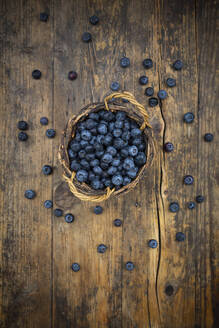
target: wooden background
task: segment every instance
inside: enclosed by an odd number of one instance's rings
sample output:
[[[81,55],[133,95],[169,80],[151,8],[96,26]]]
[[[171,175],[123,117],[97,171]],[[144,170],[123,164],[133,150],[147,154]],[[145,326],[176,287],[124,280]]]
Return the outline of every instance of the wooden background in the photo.
[[[219,173],[216,167],[216,158],[218,147],[216,116],[218,109],[218,81],[216,61],[218,40],[218,32],[216,22],[216,1],[211,0],[119,0],[115,1],[99,0],[92,1],[80,0],[1,0],[0,21],[1,66],[0,70],[1,148],[0,166],[1,170],[1,246],[0,328],[48,328],[88,328],[92,327],[127,328],[182,328],[219,327],[217,302],[218,298],[216,241],[219,237],[217,233],[217,219],[219,215],[218,189]],[[157,152],[153,165],[138,186],[129,194],[103,202],[104,214],[97,216],[93,212],[94,204],[81,202],[72,197],[61,178],[61,170],[56,156],[62,131],[68,118],[88,103],[101,100],[108,93],[111,81],[119,81],[123,89],[133,92],[137,99],[147,107],[154,133]],[[149,85],[153,85],[156,92],[161,88],[166,88],[165,81],[169,76],[177,78],[177,88],[168,89],[168,99],[162,102],[162,107],[148,108],[147,99],[144,95],[144,88],[138,84],[138,77],[145,73],[141,61],[148,57],[154,60],[154,68],[148,71]],[[55,206],[75,215],[75,223],[67,224],[63,218],[54,217],[52,211],[44,208],[43,203],[47,199],[53,199]],[[25,143],[17,141],[17,122],[22,119],[29,122],[29,140]],[[39,120],[43,115],[49,117],[49,126],[56,129],[57,134],[54,140],[45,137],[46,128],[40,125]],[[187,209],[186,203],[202,193],[207,200],[192,211]],[[188,125],[183,123],[182,116],[186,111],[192,111],[195,116],[194,124]],[[44,164],[54,165],[54,174],[45,178],[40,170]],[[170,201],[179,201],[181,209],[178,214],[169,213],[168,208]],[[170,154],[164,154],[162,148],[165,141],[172,141],[176,150]],[[130,68],[122,69],[118,61],[124,54],[132,60]],[[171,65],[178,57],[185,63],[182,72],[173,71]],[[182,182],[184,174],[192,174],[196,180],[193,186],[185,186]],[[37,196],[32,202],[24,198],[24,191],[29,188],[36,190]],[[80,41],[83,31],[91,31],[93,38],[92,43],[87,44]],[[175,235],[179,230],[185,233],[187,241],[179,243],[175,242]],[[100,24],[95,26],[90,25],[88,18],[95,13],[100,17]],[[211,131],[215,137],[212,143],[203,142],[203,134]],[[39,14],[44,11],[50,12],[48,23],[39,22]],[[42,75],[41,80],[33,80],[31,74],[33,69],[41,69]],[[148,239],[158,239],[159,247],[153,250],[147,246]],[[72,82],[66,78],[70,70],[78,71],[78,79]],[[98,254],[96,248],[101,242],[109,246],[105,254]],[[81,270],[75,274],[71,269],[72,262],[80,262]],[[131,272],[125,270],[126,261],[132,261],[136,268]],[[119,228],[112,226],[115,218],[123,219],[123,226]],[[174,288],[173,295],[167,295],[164,290],[170,285]]]

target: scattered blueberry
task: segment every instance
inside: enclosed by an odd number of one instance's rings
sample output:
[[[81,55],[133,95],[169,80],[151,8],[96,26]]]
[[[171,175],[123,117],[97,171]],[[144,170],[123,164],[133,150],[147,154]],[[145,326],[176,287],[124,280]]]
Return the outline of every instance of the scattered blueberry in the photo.
[[[148,241],[148,246],[151,248],[157,248],[158,244],[158,242],[156,240],[152,239]]]
[[[50,200],[46,200],[44,203],[44,207],[48,209],[53,207],[53,202]]]
[[[74,220],[74,216],[70,213],[69,213],[65,215],[65,221],[68,223],[72,223]]]
[[[99,20],[99,18],[95,15],[94,15],[90,17],[89,20],[92,25],[94,25],[98,24]]]
[[[167,98],[167,92],[164,90],[159,90],[158,94],[157,94],[159,98],[159,99],[163,100]]]
[[[202,203],[204,201],[204,197],[205,196],[200,195],[196,196],[196,202],[198,203]]]
[[[92,39],[92,37],[90,33],[88,32],[84,32],[82,36],[82,40],[85,42],[90,42]]]
[[[130,65],[130,59],[126,57],[124,57],[120,59],[120,66],[124,68],[131,66]]]
[[[98,245],[97,249],[98,253],[105,253],[106,249],[107,251],[107,246],[103,244],[99,244],[101,245]]]
[[[40,124],[43,125],[48,125],[48,118],[46,117],[41,117],[40,120]]]
[[[57,217],[61,217],[63,214],[63,210],[56,208],[54,211],[54,215]]]
[[[149,98],[149,105],[150,107],[154,107],[158,105],[158,99],[153,97]]]
[[[193,184],[194,180],[194,178],[190,175],[186,175],[184,178],[184,184],[189,185]]]
[[[74,272],[78,272],[80,269],[80,265],[77,263],[73,263],[72,265],[72,269]]]
[[[71,80],[75,80],[77,77],[77,73],[74,71],[70,71],[68,74],[68,79]]]
[[[173,68],[176,70],[181,70],[183,66],[183,64],[181,60],[176,60],[173,64]]]
[[[167,152],[172,152],[174,149],[174,147],[172,143],[170,142],[168,142],[164,144],[164,150]]]
[[[209,142],[213,141],[214,136],[212,136],[214,135],[210,133],[206,133],[204,136],[204,140],[207,142]]]
[[[49,15],[47,13],[43,12],[41,13],[40,14],[40,21],[45,22],[47,22],[49,17]]]
[[[153,63],[151,59],[147,58],[149,59],[144,59],[143,61],[143,65],[145,69],[149,69],[153,67]]]
[[[176,241],[182,242],[180,241],[185,241],[185,234],[181,232],[177,232],[179,233],[176,233]]]
[[[126,268],[128,271],[132,271],[134,268],[134,264],[133,263],[129,261],[129,262],[126,263]]]
[[[176,80],[172,78],[168,78],[166,81],[166,83],[168,87],[172,87],[176,86]]]
[[[46,130],[46,136],[49,138],[54,138],[56,134],[56,131],[53,129],[50,129]]]
[[[172,202],[171,204],[170,202],[169,209],[170,211],[174,213],[178,212],[179,210],[179,204],[176,202]]]
[[[191,112],[187,112],[186,115],[185,113],[183,118],[185,123],[192,123],[194,120],[194,114]]]
[[[35,198],[36,194],[37,193],[33,190],[26,190],[24,196],[26,197],[24,198],[31,199]]]
[[[27,133],[23,132],[19,132],[18,137],[19,140],[21,141],[25,141],[29,138],[28,137]]]
[[[42,171],[44,175],[48,175],[52,174],[53,170],[51,166],[49,165],[44,165],[42,169]]]
[[[103,210],[103,208],[102,207],[97,205],[97,206],[94,207],[94,213],[97,215],[102,214]]]
[[[18,129],[21,130],[27,130],[28,128],[28,123],[25,121],[19,121],[17,125]]]
[[[190,209],[194,209],[195,207],[195,203],[191,201],[191,202],[188,203],[188,208]]]
[[[122,225],[122,221],[119,219],[115,219],[114,222],[114,226],[119,227]]]
[[[153,96],[154,92],[154,88],[153,87],[149,87],[145,89],[145,95],[149,97]]]
[[[148,77],[146,76],[141,76],[139,79],[139,83],[142,85],[146,85],[148,82]]]
[[[41,74],[40,70],[34,70],[32,73],[32,77],[35,79],[40,79],[41,78]]]
[[[118,91],[120,87],[120,84],[117,82],[112,82],[110,86],[111,90],[114,91]]]

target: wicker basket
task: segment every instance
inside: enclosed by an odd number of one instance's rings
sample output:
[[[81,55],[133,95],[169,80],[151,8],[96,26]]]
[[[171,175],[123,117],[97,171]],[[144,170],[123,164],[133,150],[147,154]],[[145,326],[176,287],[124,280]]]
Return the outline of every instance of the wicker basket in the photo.
[[[151,128],[148,121],[148,116],[143,105],[139,104],[131,93],[125,91],[122,93],[113,93],[105,98],[103,102],[91,104],[81,109],[80,114],[76,116],[75,115],[70,118],[64,131],[59,149],[58,156],[64,171],[63,177],[67,182],[72,193],[81,200],[88,201],[100,202],[107,199],[112,195],[117,195],[123,194],[134,188],[137,184],[142,176],[145,169],[151,165],[154,155],[154,146]],[[146,144],[145,154],[147,159],[145,164],[140,169],[136,178],[129,184],[117,190],[108,187],[104,190],[100,191],[95,190],[85,183],[79,183],[75,177],[76,173],[71,171],[69,168],[68,145],[72,137],[74,137],[77,123],[87,117],[88,114],[92,112],[97,112],[102,109],[113,111],[123,111],[127,113],[127,116],[134,120],[139,124],[140,128],[143,132]],[[128,102],[124,103],[125,98]]]

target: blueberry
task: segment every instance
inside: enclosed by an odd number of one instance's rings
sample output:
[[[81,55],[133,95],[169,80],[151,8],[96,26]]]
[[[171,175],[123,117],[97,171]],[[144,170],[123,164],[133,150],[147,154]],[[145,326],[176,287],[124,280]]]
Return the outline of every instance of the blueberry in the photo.
[[[76,79],[77,77],[77,73],[74,71],[70,71],[68,74],[68,79],[72,81]]]
[[[99,159],[104,155],[104,151],[96,151],[96,153],[95,154],[98,159]]]
[[[111,90],[114,91],[118,91],[120,87],[120,84],[117,82],[112,82],[110,86]]]
[[[153,96],[154,92],[154,88],[153,87],[149,87],[145,89],[145,95],[149,97]]]
[[[86,125],[85,122],[79,122],[77,126],[78,133],[79,132],[81,132],[86,129]]]
[[[130,128],[130,122],[128,120],[124,120],[123,129],[125,131],[129,130]]]
[[[87,180],[88,176],[88,172],[86,170],[80,169],[82,170],[78,170],[76,174],[76,177],[79,182],[85,182]]]
[[[86,159],[82,159],[80,162],[81,167],[86,170],[89,170],[90,168],[90,166],[87,160]]]
[[[80,143],[74,140],[73,139],[70,143],[70,145],[69,145],[72,151],[77,152],[81,149],[81,147]]]
[[[117,121],[124,121],[127,117],[125,112],[121,111],[117,111],[115,116]]]
[[[116,121],[115,124],[115,128],[118,129],[122,129],[123,127],[124,122],[122,121]]]
[[[85,42],[90,42],[92,39],[92,37],[90,33],[88,32],[84,32],[82,35],[82,40]]]
[[[109,164],[102,162],[100,163],[100,167],[104,170],[108,169],[109,168]],[[103,171],[103,173],[104,173],[104,172]]]
[[[90,166],[93,167],[98,166],[100,163],[98,159],[94,159],[90,162]]]
[[[114,225],[114,226],[119,227],[122,225],[122,221],[120,219],[116,219],[113,221]]]
[[[109,132],[105,137],[103,141],[103,143],[106,147],[107,146],[111,145],[113,140],[113,137]]]
[[[124,98],[122,98],[123,103],[129,103],[129,100],[128,100]]]
[[[24,198],[31,199],[35,198],[36,194],[37,193],[33,190],[26,190],[24,196],[26,197]]]
[[[96,151],[103,151],[104,147],[103,149],[103,145],[97,142],[93,145],[93,146]]]
[[[54,138],[56,134],[56,131],[53,129],[50,129],[46,130],[46,136],[49,138]]]
[[[105,136],[101,134],[102,135],[97,135],[96,141],[100,144],[104,144]]]
[[[94,147],[91,145],[89,145],[85,147],[85,152],[88,154],[90,154],[94,152]]]
[[[184,178],[184,184],[189,185],[193,184],[194,180],[194,178],[190,175],[186,175]]]
[[[137,137],[132,140],[132,144],[136,146],[138,146],[143,143],[143,141],[142,136],[139,136]]]
[[[141,76],[139,79],[139,83],[142,85],[146,85],[148,82],[148,77],[146,76]]]
[[[122,133],[122,138],[125,142],[128,141],[129,141],[129,140],[131,136],[131,135],[130,131],[127,130]]]
[[[113,158],[112,164],[113,166],[118,167],[120,164],[120,159],[119,158],[115,158],[114,160]]]
[[[185,234],[181,232],[177,232],[176,235],[176,241],[182,242],[180,241],[185,241],[186,237],[185,239]]]
[[[164,144],[164,150],[167,152],[172,152],[174,149],[174,147],[172,143],[170,142],[168,142]]]
[[[99,114],[94,112],[92,114],[91,112],[88,116],[89,118],[94,120],[97,121],[99,120]]]
[[[135,164],[139,167],[143,166],[146,162],[146,157],[144,153],[143,152],[139,152],[137,156],[136,156],[134,160]]]
[[[181,70],[183,66],[183,64],[181,60],[176,60],[173,64],[173,68],[176,70]]]
[[[42,171],[44,175],[48,175],[52,174],[53,170],[51,166],[49,165],[44,165],[42,169]]]
[[[19,132],[18,137],[19,140],[21,141],[25,141],[29,138],[28,137],[27,133],[23,132]]]
[[[74,272],[78,272],[80,269],[80,265],[77,263],[73,263],[72,265],[72,269]]]
[[[113,166],[110,166],[107,171],[108,174],[112,176],[112,175],[116,174],[117,170],[117,167]]]
[[[144,59],[143,61],[143,65],[145,69],[149,69],[153,67],[153,63],[151,59],[147,58],[149,59]]]
[[[142,133],[140,129],[136,128],[135,128],[131,130],[131,135],[133,138],[141,136]]]
[[[113,132],[115,125],[115,123],[114,122],[110,122],[109,125],[109,132]]]
[[[85,140],[81,140],[79,145],[79,149],[77,151],[81,148],[85,149],[88,145],[89,147],[89,142]],[[75,144],[75,141],[74,142]]]
[[[17,125],[18,129],[21,130],[27,130],[28,128],[28,123],[25,121],[19,121]]]
[[[105,111],[103,115],[103,119],[108,122],[111,122],[114,118],[114,114],[110,111]]]
[[[91,181],[91,185],[93,189],[97,190],[101,189],[101,183],[99,179],[96,178]]]
[[[47,22],[49,17],[48,13],[43,12],[41,13],[40,14],[40,21],[45,22]]]
[[[121,149],[120,154],[122,158],[124,158],[128,157],[129,152],[128,151],[128,147],[124,147],[126,148]]]
[[[195,207],[195,203],[191,201],[191,202],[188,203],[188,208],[190,209],[194,209]]]
[[[99,244],[101,245],[98,245],[97,249],[98,253],[105,253],[106,249],[107,251],[107,246],[103,244]]]
[[[73,160],[70,165],[70,167],[71,171],[75,171],[76,173],[80,168],[81,170],[81,165],[75,160]]]
[[[93,144],[97,141],[97,137],[95,136],[93,136],[90,141],[90,143],[89,141],[90,145],[95,145]]]
[[[117,138],[121,136],[122,134],[122,130],[117,128],[115,130],[114,128],[113,135],[116,139]]]
[[[124,139],[119,138],[115,138],[114,141],[113,145],[116,149],[120,150],[121,149],[125,146],[125,144],[123,140]]]
[[[160,99],[162,100],[167,98],[167,92],[164,90],[159,90],[158,94],[157,94]]]
[[[53,207],[53,202],[50,200],[46,200],[44,203],[44,207],[48,209]]]
[[[106,135],[108,131],[107,132],[107,128],[106,124],[100,123],[97,128],[98,132],[102,135]]]
[[[138,170],[138,169],[139,168],[135,167],[133,168],[132,168],[128,170],[127,171],[128,178],[129,176],[132,180],[133,179],[137,176]]]
[[[148,246],[151,248],[157,248],[158,244],[158,242],[156,240],[152,239],[148,241]]]
[[[144,142],[138,145],[138,150],[142,152],[143,151],[145,150],[146,146]]]
[[[128,185],[130,182],[131,184],[131,179],[129,177],[125,176],[123,180],[123,186]]]
[[[108,152],[106,152],[101,159],[101,161],[107,164],[111,163],[113,159],[112,154],[111,154]],[[109,148],[108,146],[107,150]]]
[[[114,175],[112,178],[112,182],[115,186],[119,186],[123,183],[123,179],[122,175],[118,174]]]
[[[68,223],[72,223],[74,220],[74,216],[70,213],[69,213],[65,215],[65,221]]]
[[[89,18],[89,22],[93,25],[94,25],[98,24],[99,20],[98,16],[94,15]]]
[[[192,123],[194,120],[194,114],[191,112],[187,112],[186,115],[185,113],[183,118],[185,123]]]
[[[63,214],[63,210],[56,208],[54,211],[54,215],[57,217],[61,217]]]
[[[41,117],[40,120],[40,124],[43,125],[48,125],[48,118],[46,117]]]
[[[98,113],[100,118],[103,119],[104,116],[106,112],[106,110],[104,109],[100,110]]]
[[[40,79],[41,78],[41,74],[40,70],[34,70],[32,73],[32,77],[35,79]]]
[[[89,118],[89,119],[86,120],[85,125],[86,123],[86,127],[89,131],[90,130],[97,127],[98,123],[94,120]]]
[[[87,130],[82,130],[81,133],[81,138],[86,141],[87,141],[91,140],[92,136],[91,132]]]
[[[172,213],[175,213],[179,211],[179,206],[178,202],[172,202],[171,204],[170,202],[169,209]]]
[[[113,146],[108,146],[106,150],[108,154],[109,153],[111,156],[115,156],[117,153],[116,147],[115,149]]]
[[[130,146],[128,148],[129,155],[133,157],[136,156],[137,156],[138,152],[138,148],[134,145]]]
[[[172,78],[168,78],[166,81],[166,83],[168,87],[172,87],[176,86],[176,80]]]
[[[103,208],[102,207],[97,205],[97,206],[94,207],[94,213],[97,215],[102,214],[103,210]]]
[[[81,137],[79,132],[78,131],[75,135],[75,137],[74,137],[76,141],[80,142],[81,141]]]
[[[133,263],[129,261],[129,262],[126,263],[126,268],[128,271],[132,271],[134,268],[134,264]]]
[[[86,153],[85,159],[89,162],[95,159],[96,157],[95,153],[88,153],[87,155]]]
[[[123,167],[125,170],[129,170],[135,167],[135,165],[133,159],[128,157],[127,159],[126,157],[123,163]]]
[[[89,181],[93,181],[95,178],[96,180],[96,178],[95,174],[91,171],[89,173],[89,178],[88,176]]]
[[[102,175],[102,170],[100,166],[96,166],[94,167],[93,168],[93,172],[97,175]]]
[[[150,107],[154,107],[158,105],[158,99],[153,97],[149,98],[149,105]]]
[[[97,129],[95,128],[93,128],[89,131],[91,132],[93,136],[97,136]]]
[[[131,66],[130,65],[130,59],[126,57],[124,57],[120,59],[120,66],[124,68]]]
[[[78,155],[80,159],[81,159],[85,158],[86,154],[86,151],[83,149],[79,151]]]
[[[213,141],[214,136],[212,136],[214,135],[210,133],[206,133],[204,136],[204,140],[207,142],[209,142]]]
[[[196,196],[196,202],[198,203],[202,203],[204,201],[204,197],[205,196],[200,195]]]

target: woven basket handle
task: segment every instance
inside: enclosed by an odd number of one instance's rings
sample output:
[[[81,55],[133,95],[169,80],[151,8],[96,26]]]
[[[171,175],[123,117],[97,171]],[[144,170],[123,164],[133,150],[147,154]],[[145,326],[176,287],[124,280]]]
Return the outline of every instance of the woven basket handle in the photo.
[[[148,115],[146,111],[146,110],[142,104],[140,104],[130,92],[125,91],[123,92],[117,92],[113,93],[106,97],[105,96],[104,102],[106,110],[109,110],[108,103],[112,98],[122,98],[127,100],[131,103],[137,107],[143,118],[143,122],[140,128],[142,130],[144,130],[147,126],[151,128],[151,126],[148,121],[149,116]]]

